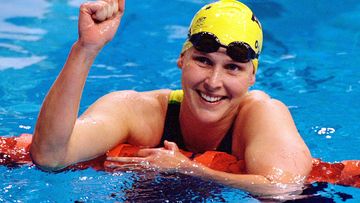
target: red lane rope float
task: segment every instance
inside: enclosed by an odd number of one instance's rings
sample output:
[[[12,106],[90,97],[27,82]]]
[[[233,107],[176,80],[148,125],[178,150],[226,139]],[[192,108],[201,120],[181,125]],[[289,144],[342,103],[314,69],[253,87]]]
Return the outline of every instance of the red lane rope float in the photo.
[[[357,187],[360,188],[360,160],[348,160],[337,163],[331,163],[323,162],[319,159],[313,159],[313,168],[307,179],[307,183],[318,182],[326,182],[334,184]],[[18,137],[0,137],[0,165],[13,166],[21,164],[32,164],[29,153],[29,149],[32,138],[32,134],[23,134]],[[198,154],[194,155],[193,153],[180,150],[186,157],[196,157],[192,160],[215,170],[238,174],[242,174],[246,173],[245,167],[245,163],[243,160],[239,160],[234,156],[224,152],[208,151],[202,154]],[[105,155],[89,161],[79,163],[68,168],[71,169],[85,169],[91,167],[97,170],[104,170],[111,171],[110,166],[115,164],[122,165],[118,163],[106,161],[106,157],[126,156],[129,157],[136,156],[137,151],[141,148],[127,144],[121,144],[111,150]]]
[[[31,159],[29,154],[29,150],[30,144],[32,140],[32,135],[30,134],[22,134],[21,136],[17,137],[0,137],[0,165],[9,165],[9,166],[18,164],[22,164],[31,163]]]

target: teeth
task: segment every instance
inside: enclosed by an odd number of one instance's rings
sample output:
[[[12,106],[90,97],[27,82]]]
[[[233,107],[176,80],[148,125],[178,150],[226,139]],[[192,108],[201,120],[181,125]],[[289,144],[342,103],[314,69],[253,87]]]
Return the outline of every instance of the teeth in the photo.
[[[215,102],[220,101],[222,97],[212,97],[207,95],[203,93],[200,93],[201,97],[207,101],[210,102]]]

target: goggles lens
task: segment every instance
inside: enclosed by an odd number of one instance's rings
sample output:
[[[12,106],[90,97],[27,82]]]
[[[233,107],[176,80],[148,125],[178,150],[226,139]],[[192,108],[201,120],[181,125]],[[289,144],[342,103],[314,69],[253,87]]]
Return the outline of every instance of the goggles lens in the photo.
[[[248,62],[253,59],[258,58],[258,54],[255,53],[255,52],[247,43],[243,42],[238,42],[238,41],[230,43],[228,46],[222,44],[219,40],[214,34],[206,32],[201,32],[190,36],[189,41],[191,42],[195,49],[201,52],[210,53],[218,51],[219,48],[222,47],[226,48],[226,51],[227,55],[235,61],[239,62],[244,63]]]

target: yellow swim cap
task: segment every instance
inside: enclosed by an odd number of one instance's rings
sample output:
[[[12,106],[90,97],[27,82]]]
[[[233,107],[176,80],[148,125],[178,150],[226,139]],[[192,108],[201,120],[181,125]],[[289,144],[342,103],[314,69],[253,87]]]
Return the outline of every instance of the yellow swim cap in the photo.
[[[235,0],[219,0],[219,1],[206,5],[197,12],[191,22],[189,30],[189,36],[201,32],[208,32],[214,34],[220,41],[223,45],[228,45],[232,42],[238,41],[247,43],[254,50],[256,54],[260,54],[262,47],[263,38],[261,25],[251,10],[245,5]],[[192,43],[187,39],[182,48],[182,53],[192,47]],[[258,66],[258,59],[256,58],[252,60],[254,66],[254,70],[256,73]]]

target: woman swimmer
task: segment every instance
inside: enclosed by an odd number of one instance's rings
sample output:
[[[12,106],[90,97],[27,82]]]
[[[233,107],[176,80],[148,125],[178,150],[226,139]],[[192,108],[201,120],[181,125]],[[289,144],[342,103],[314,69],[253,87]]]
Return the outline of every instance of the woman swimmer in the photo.
[[[79,38],[74,44],[62,70],[45,99],[39,115],[31,148],[32,159],[38,166],[46,170],[58,170],[72,164],[102,155],[120,143],[129,143],[133,145],[145,147],[138,152],[136,157],[114,157],[110,161],[119,162],[143,163],[164,170],[176,170],[244,189],[257,194],[270,194],[279,193],[289,190],[289,185],[301,186],[302,182],[309,173],[312,165],[310,152],[298,132],[287,108],[284,104],[260,91],[248,91],[249,87],[255,83],[255,75],[258,65],[258,58],[262,45],[262,34],[261,25],[248,7],[236,0],[221,0],[203,7],[195,16],[190,26],[189,35],[178,60],[178,65],[182,72],[182,91],[158,90],[147,92],[121,91],[111,93],[102,97],[92,105],[78,119],[78,114],[80,99],[88,72],[96,56],[104,45],[112,39],[118,27],[125,8],[125,0],[103,0],[80,5],[79,30]],[[179,152],[179,147],[194,152],[202,152],[210,150],[221,150],[229,152],[245,162],[246,174],[233,174],[213,170],[190,160]]]

